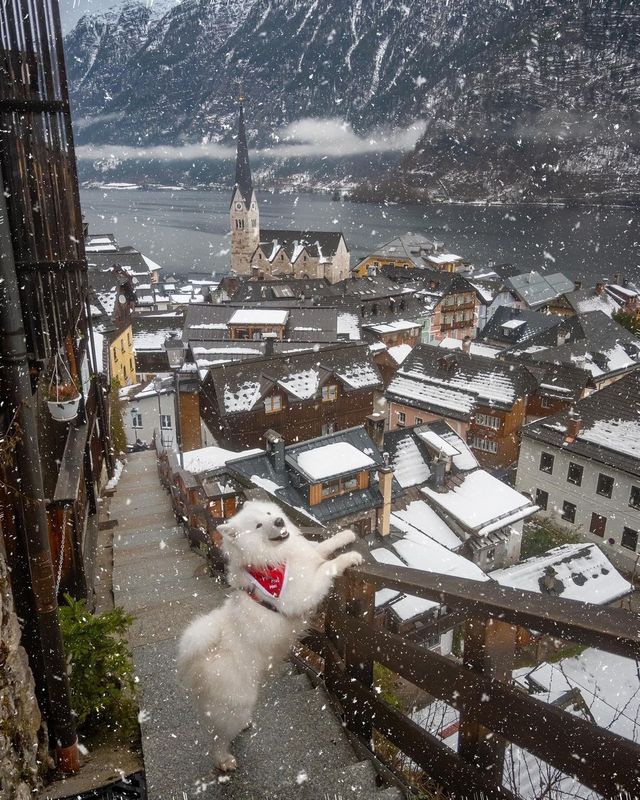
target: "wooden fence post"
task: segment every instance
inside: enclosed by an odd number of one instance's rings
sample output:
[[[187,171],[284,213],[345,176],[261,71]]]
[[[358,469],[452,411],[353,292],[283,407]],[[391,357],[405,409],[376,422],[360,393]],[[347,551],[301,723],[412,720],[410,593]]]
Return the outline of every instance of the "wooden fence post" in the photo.
[[[374,625],[375,603],[375,590],[373,585],[358,577],[356,573],[347,573],[345,586],[346,590],[346,614],[370,625]],[[373,686],[373,660],[363,655],[358,640],[352,638],[346,640],[345,657],[346,672],[348,676],[355,679],[370,691]],[[347,709],[347,717],[350,727],[369,743],[371,741],[373,728],[373,709],[366,703]]]
[[[511,683],[516,634],[517,627],[494,619],[471,618],[467,623],[465,629],[463,662],[465,667],[488,679],[496,680],[505,683]],[[503,769],[506,745],[505,740],[488,729],[479,722],[474,709],[467,709],[464,701],[460,711],[460,721],[458,745],[458,752],[461,757],[481,770],[499,786],[502,782]],[[480,702],[493,702],[491,697],[481,698]]]

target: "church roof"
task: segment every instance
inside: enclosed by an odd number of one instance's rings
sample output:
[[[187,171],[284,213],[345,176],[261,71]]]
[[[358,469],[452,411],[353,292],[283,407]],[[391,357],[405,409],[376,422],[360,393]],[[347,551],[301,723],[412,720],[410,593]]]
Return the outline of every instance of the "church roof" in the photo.
[[[241,193],[246,207],[249,209],[253,192],[253,188],[245,126],[243,106],[240,104],[237,143],[236,170],[235,184]]]
[[[304,231],[269,229],[261,229],[260,236],[260,244],[269,260],[275,257],[280,248],[284,249],[289,259],[294,262],[304,249],[313,257],[321,260],[332,258],[335,254],[343,237],[342,233],[337,231],[324,232],[320,231]]]

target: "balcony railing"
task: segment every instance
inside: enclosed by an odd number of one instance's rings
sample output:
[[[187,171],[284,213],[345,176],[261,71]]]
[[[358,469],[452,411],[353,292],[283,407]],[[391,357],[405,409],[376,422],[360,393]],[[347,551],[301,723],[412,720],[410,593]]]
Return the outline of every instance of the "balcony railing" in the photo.
[[[569,776],[608,799],[623,793],[636,798],[640,793],[640,748],[637,744],[558,707],[533,698],[511,685],[517,628],[522,628],[632,658],[640,657],[640,627],[637,616],[626,610],[588,605],[551,596],[525,593],[490,583],[472,581],[405,568],[369,565],[351,571],[338,582],[327,609],[324,630],[309,634],[302,651],[317,671],[322,662],[321,674],[330,693],[339,704],[346,726],[366,748],[375,749],[375,742],[386,740],[448,795],[463,797],[517,798],[518,794],[503,782],[506,745],[510,742],[540,759],[559,773]],[[382,627],[374,617],[374,592],[384,588],[439,602],[449,609],[465,611],[464,655],[461,661],[438,654]],[[383,699],[374,684],[374,664],[382,665],[425,692],[452,707],[460,715],[457,752]],[[378,759],[385,761],[385,753],[375,752]]]

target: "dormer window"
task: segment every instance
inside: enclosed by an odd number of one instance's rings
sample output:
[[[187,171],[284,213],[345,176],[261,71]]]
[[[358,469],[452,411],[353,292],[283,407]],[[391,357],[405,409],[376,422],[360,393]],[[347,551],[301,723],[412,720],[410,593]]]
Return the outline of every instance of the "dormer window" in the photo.
[[[331,384],[332,385],[322,386],[322,401],[325,402],[335,401],[337,398],[337,385]]]
[[[273,395],[273,396],[265,398],[264,404],[265,406],[265,413],[269,414],[278,412],[282,410],[282,397],[279,395]]]

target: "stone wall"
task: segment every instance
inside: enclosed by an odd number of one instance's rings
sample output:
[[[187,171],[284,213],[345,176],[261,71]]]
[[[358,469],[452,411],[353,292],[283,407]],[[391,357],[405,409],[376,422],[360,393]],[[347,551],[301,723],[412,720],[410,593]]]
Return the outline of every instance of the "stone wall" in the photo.
[[[47,759],[44,726],[35,695],[33,678],[25,650],[20,644],[20,629],[14,609],[6,562],[0,540],[0,800],[27,800],[33,796],[34,789],[39,788],[43,759]]]

